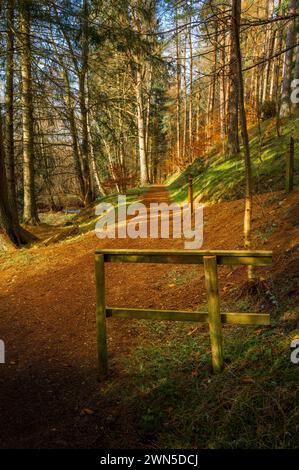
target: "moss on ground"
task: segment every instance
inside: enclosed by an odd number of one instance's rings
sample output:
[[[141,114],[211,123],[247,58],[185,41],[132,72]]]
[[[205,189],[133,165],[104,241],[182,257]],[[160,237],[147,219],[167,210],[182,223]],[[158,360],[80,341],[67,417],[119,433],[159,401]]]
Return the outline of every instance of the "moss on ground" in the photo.
[[[193,184],[194,196],[196,200],[212,203],[241,198],[244,194],[244,163],[242,154],[231,158],[227,158],[214,152],[204,158],[199,158],[183,172],[169,179],[168,186],[172,199],[180,203],[186,201],[188,196],[187,178],[189,174],[193,176]],[[285,158],[289,148],[289,143],[291,135],[295,138],[295,185],[299,185],[299,160],[296,156],[299,152],[299,115],[296,114],[293,118],[285,120],[281,123],[281,136],[277,135],[275,124],[272,119],[261,123],[261,135],[256,127],[250,130],[250,143],[253,179],[254,191],[258,193],[282,190],[284,186]]]

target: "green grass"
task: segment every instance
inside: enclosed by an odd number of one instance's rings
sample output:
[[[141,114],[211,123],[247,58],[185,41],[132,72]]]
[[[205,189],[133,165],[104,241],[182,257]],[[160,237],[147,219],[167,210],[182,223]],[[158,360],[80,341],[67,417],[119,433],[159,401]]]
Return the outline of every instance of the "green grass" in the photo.
[[[64,212],[54,212],[50,211],[48,212],[40,213],[39,215],[40,221],[43,225],[44,224],[51,226],[61,226],[66,224],[67,223],[71,222],[75,215],[73,214],[68,214]]]
[[[63,238],[57,243],[64,244],[68,244],[79,239],[86,233],[95,229],[96,222],[104,215],[102,214],[97,216],[95,212],[97,204],[106,203],[112,204],[116,219],[117,221],[118,207],[118,194],[112,194],[97,200],[93,206],[86,208],[80,210],[79,214],[66,214],[62,212],[52,212],[41,214],[41,219],[42,223],[50,227],[77,226],[78,228],[78,234]],[[139,201],[146,188],[135,188],[128,191],[126,195],[126,205]]]
[[[287,321],[277,320],[275,326],[259,328],[239,326],[224,326],[225,371],[217,376],[211,373],[211,364],[208,326],[184,323],[156,322],[139,321],[139,326],[142,330],[142,345],[138,346],[130,355],[114,359],[126,373],[120,388],[113,381],[109,387],[109,399],[126,408],[133,420],[141,443],[162,448],[298,448],[299,404],[299,365],[295,365],[290,362],[290,341],[299,333],[298,324],[299,310],[297,314],[297,329],[289,329]]]
[[[258,228],[255,232],[256,239],[262,242],[263,243],[265,243],[277,229],[277,224],[276,224],[271,221],[267,221],[267,222],[263,228],[259,229]]]
[[[180,268],[171,269],[161,278],[169,284],[177,286],[182,286],[187,284],[198,277],[198,269],[195,267],[190,266],[186,269],[183,270]]]
[[[113,205],[115,210],[115,216],[117,221],[118,207],[118,194],[111,194],[111,195],[100,198],[93,207],[88,209],[84,211],[72,220],[79,225],[79,233],[82,234],[94,230],[96,222],[103,216],[95,215],[95,209],[98,204],[104,203],[108,203]],[[138,202],[142,197],[142,195],[147,188],[136,188],[134,189],[130,189],[126,194],[126,205],[133,204],[131,203]]]
[[[193,183],[194,197],[199,201],[206,201],[213,203],[221,201],[241,198],[244,194],[244,164],[242,155],[228,159],[218,154],[213,150],[206,160],[199,158],[183,172],[170,178],[167,182],[173,200],[180,203],[185,202],[188,196],[187,179],[189,174],[193,176]],[[284,189],[285,156],[289,148],[289,141],[291,134],[295,139],[295,156],[299,153],[299,115],[284,121],[281,127],[281,137],[278,137],[273,121],[269,120],[262,123],[262,140],[256,128],[250,129],[250,143],[253,179],[254,192],[267,192]],[[295,185],[299,185],[299,159],[295,158]]]
[[[6,253],[0,254],[0,271],[7,269],[14,266],[20,267],[24,266],[38,262],[48,259],[47,257],[39,254],[40,253],[34,253],[31,249],[30,253],[27,248],[23,248],[16,251],[10,255]]]

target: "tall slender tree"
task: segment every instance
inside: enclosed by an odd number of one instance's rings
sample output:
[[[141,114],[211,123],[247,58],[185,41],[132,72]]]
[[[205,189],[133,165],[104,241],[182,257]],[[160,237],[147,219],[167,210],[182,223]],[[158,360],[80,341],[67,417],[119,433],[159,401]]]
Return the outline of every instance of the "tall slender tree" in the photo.
[[[244,96],[244,83],[242,69],[242,55],[240,43],[240,29],[241,7],[241,0],[232,0],[232,22],[233,40],[235,45],[236,63],[236,68],[238,80],[239,100],[240,120],[242,137],[244,149],[245,175],[245,202],[244,225],[244,245],[246,249],[251,249],[251,236],[252,228],[251,230],[252,212],[252,177],[251,162],[249,140],[247,125],[247,121],[245,109]],[[254,273],[251,265],[248,268],[248,279],[252,281]]]
[[[81,46],[82,64],[79,76],[79,100],[81,113],[82,129],[82,142],[81,146],[82,150],[83,175],[84,181],[84,201],[87,206],[93,201],[92,182],[90,170],[90,151],[89,144],[88,121],[88,116],[87,99],[88,101],[87,85],[89,61],[89,43],[90,39],[89,34],[89,7],[88,0],[83,0],[81,27]]]
[[[31,62],[32,59],[31,50],[30,10],[32,5],[31,0],[19,0],[19,24],[20,32],[19,36],[21,56],[21,93],[23,140],[23,182],[24,200],[23,219],[24,223],[31,225],[35,225],[39,223],[39,219],[37,209],[35,191],[34,132],[33,102],[32,101],[32,85]]]
[[[18,216],[16,190],[15,162],[14,147],[14,12],[15,4],[14,0],[7,0],[6,19],[6,78],[5,101],[5,146],[6,162],[8,182],[8,198],[12,216],[15,223],[18,224]]]
[[[293,64],[294,47],[295,39],[295,24],[296,4],[296,0],[289,0],[288,5],[288,14],[293,17],[289,21],[287,29],[286,42],[285,62],[284,67],[284,74],[283,78],[282,91],[280,112],[280,116],[283,117],[288,116],[291,112],[292,108],[291,97],[291,87]]]
[[[232,11],[232,14],[230,26],[230,49],[229,72],[229,83],[228,106],[228,129],[227,152],[228,156],[236,155],[240,151],[238,126],[239,122],[238,118],[239,106],[239,87],[238,64],[238,60],[236,48],[236,40],[235,21],[234,16],[237,12],[237,6],[234,1],[232,4],[232,9],[236,8],[236,11]]]

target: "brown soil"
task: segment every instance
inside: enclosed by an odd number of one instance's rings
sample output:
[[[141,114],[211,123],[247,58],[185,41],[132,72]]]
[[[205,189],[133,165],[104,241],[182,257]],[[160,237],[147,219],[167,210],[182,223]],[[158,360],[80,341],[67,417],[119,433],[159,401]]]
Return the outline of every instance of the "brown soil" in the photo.
[[[108,402],[107,391],[112,378],[121,384],[124,374],[115,358],[133,353],[134,345],[143,343],[143,333],[140,324],[130,320],[108,319],[110,377],[104,385],[97,382],[95,315],[94,250],[101,247],[145,249],[152,248],[183,248],[183,240],[142,239],[99,240],[92,232],[69,242],[29,250],[40,257],[25,266],[13,265],[0,272],[1,287],[0,304],[0,337],[6,344],[6,365],[0,364],[0,446],[24,448],[57,447],[142,447],[137,431],[132,426],[129,413],[123,405]],[[299,246],[299,190],[286,197],[283,193],[265,194],[254,198],[254,210],[255,248],[274,250],[274,267],[259,269],[259,274],[270,279],[280,301],[287,296],[294,302],[298,302]],[[205,300],[205,293],[202,268],[198,267],[198,275],[183,285],[173,285],[166,274],[174,270],[184,274],[190,267],[159,265],[123,265],[111,264],[106,267],[107,304],[111,306],[181,309],[193,309]],[[243,200],[236,200],[204,208],[204,249],[242,249]],[[220,269],[221,296],[227,296],[232,286],[241,286],[247,277],[245,268],[224,268]],[[170,200],[164,187],[152,187],[145,197],[145,202]],[[111,421],[111,409],[116,407],[118,413],[117,426]]]

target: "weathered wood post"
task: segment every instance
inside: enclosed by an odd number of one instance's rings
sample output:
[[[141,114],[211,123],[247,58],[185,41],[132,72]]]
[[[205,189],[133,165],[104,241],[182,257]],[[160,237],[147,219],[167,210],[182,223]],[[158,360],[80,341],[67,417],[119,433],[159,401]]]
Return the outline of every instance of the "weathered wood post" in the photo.
[[[107,347],[106,324],[106,317],[105,294],[105,276],[104,259],[104,255],[100,254],[96,254],[95,259],[96,290],[96,317],[97,339],[98,361],[98,371],[99,379],[104,378],[107,374],[108,369],[107,360]]]
[[[204,269],[208,300],[208,312],[210,335],[212,358],[213,371],[216,373],[221,371],[223,368],[223,345],[222,328],[220,312],[220,302],[218,286],[217,265],[217,260],[216,256],[204,256]]]
[[[188,175],[188,204],[190,205],[191,209],[191,214],[193,214],[193,180],[191,175]]]
[[[294,139],[295,138],[291,137],[290,138],[289,152],[287,152],[286,159],[286,172],[285,189],[286,193],[290,193],[293,189],[294,171]]]

